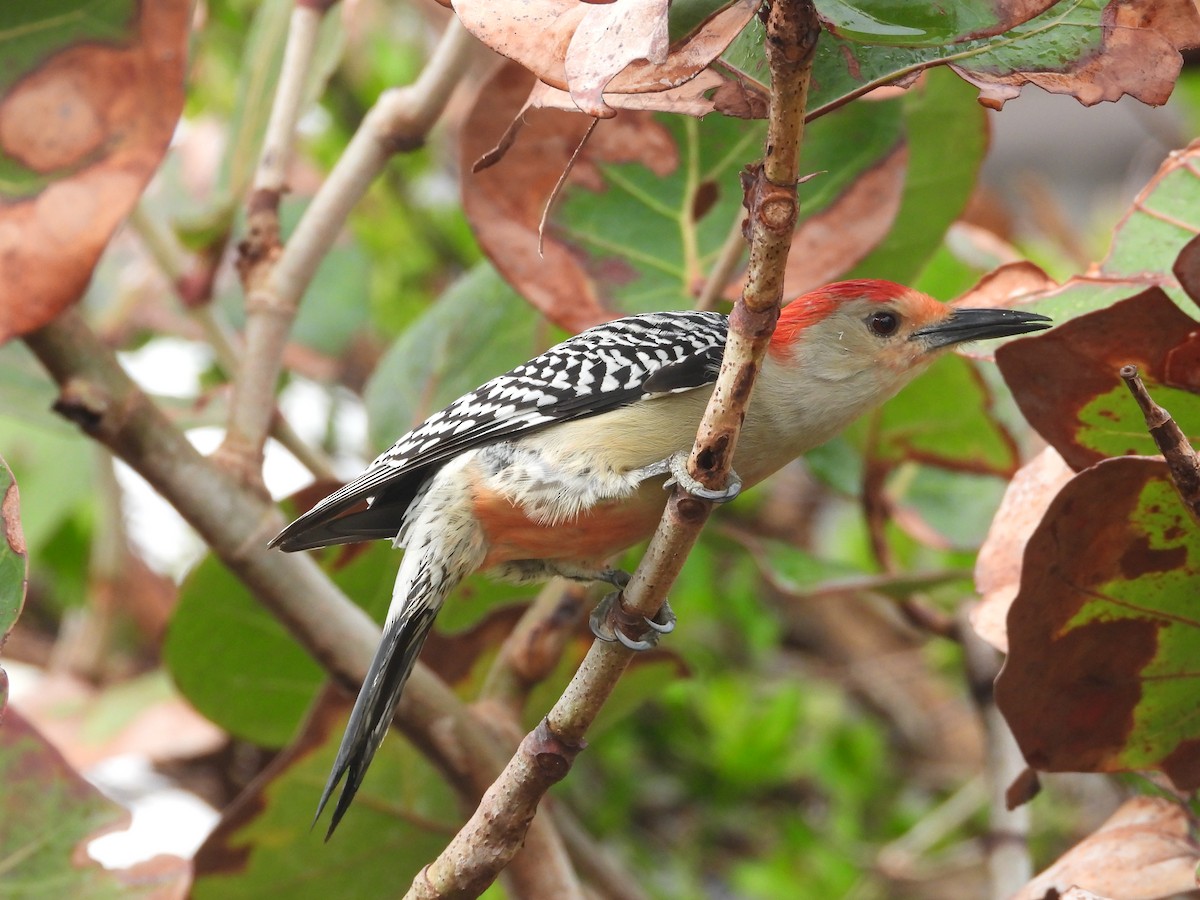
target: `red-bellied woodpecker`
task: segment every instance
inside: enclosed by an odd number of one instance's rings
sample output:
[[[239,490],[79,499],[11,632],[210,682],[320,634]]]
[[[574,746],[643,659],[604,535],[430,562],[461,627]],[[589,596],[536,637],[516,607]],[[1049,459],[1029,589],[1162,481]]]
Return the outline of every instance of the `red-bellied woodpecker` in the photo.
[[[722,361],[728,318],[715,312],[665,312],[632,316],[591,328],[466,394],[403,436],[354,480],[286,527],[271,544],[288,551],[385,538],[405,548],[380,646],[369,669],[318,808],[318,816],[344,775],[347,779],[334,810],[327,838],[346,811],[387,728],[400,694],[443,600],[467,576],[480,569],[509,580],[534,581],[557,575],[623,585],[628,577],[606,566],[609,557],[649,537],[661,516],[671,481],[710,499],[730,499],[742,484],[756,484],[801,454],[831,438],[861,414],[891,397],[941,351],[963,341],[1017,335],[1050,327],[1046,316],[1008,309],[954,309],[910,288],[880,280],[837,283],[802,296],[784,307],[755,385],[736,450],[730,491],[708,492],[686,473],[686,460]],[[647,641],[635,642],[593,617],[596,634],[641,649],[670,624],[648,623]]]

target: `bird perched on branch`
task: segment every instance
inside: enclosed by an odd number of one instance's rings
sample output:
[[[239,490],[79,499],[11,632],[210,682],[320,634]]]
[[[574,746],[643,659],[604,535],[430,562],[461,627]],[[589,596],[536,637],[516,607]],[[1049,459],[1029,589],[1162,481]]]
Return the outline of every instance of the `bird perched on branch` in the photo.
[[[664,312],[631,316],[591,328],[464,395],[400,438],[356,479],[326,498],[279,533],[271,545],[289,551],[384,538],[405,549],[379,649],[369,669],[317,810],[318,817],[342,778],[347,778],[333,813],[327,839],[344,815],[389,725],[395,706],[443,600],[465,577],[480,569],[507,580],[534,581],[559,576],[623,586],[629,577],[606,564],[613,555],[649,537],[662,515],[670,483],[711,500],[731,499],[740,485],[756,484],[804,452],[828,440],[862,414],[892,396],[944,350],[965,341],[1016,335],[1050,327],[1045,315],[1004,309],[955,309],[897,283],[863,280],[833,284],[797,298],[783,308],[747,409],[726,492],[708,491],[688,475],[685,464],[720,366],[728,329],[727,316],[713,312]],[[607,607],[592,616],[597,635],[641,650],[673,622],[647,622],[647,635],[635,641],[610,624]]]

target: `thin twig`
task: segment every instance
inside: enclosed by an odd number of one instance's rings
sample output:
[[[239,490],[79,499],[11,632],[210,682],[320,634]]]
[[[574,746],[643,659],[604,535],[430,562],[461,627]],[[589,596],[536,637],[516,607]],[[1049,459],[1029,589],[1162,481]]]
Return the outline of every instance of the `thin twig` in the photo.
[[[982,777],[974,776],[945,799],[930,809],[903,834],[882,847],[876,857],[876,867],[889,878],[911,880],[917,876],[919,861],[966,823],[987,800],[987,790]]]
[[[771,113],[766,158],[745,184],[751,247],[746,288],[732,315],[723,365],[689,461],[689,472],[709,488],[721,488],[726,482],[746,404],[776,320],[782,296],[783,272],[797,214],[799,155],[812,59],[819,27],[811,0],[779,0],[771,5],[767,27],[767,53],[772,75]],[[541,724],[525,738],[498,780],[489,788],[474,814],[441,855],[416,876],[407,898],[474,896],[486,888],[522,844],[526,827],[546,791],[566,774],[583,745],[583,737],[631,659],[632,652],[620,644],[595,641],[569,686]],[[622,608],[635,620],[656,615],[710,511],[712,503],[675,491],[640,566],[623,594]]]
[[[1166,462],[1174,484],[1185,506],[1195,521],[1200,525],[1200,457],[1193,448],[1186,435],[1167,410],[1154,401],[1141,379],[1136,366],[1128,365],[1121,367],[1120,375],[1142,411],[1149,433]]]
[[[277,86],[266,129],[254,179],[253,191],[272,191],[277,197],[286,190],[286,174],[292,151],[293,139],[300,114],[310,70],[316,52],[320,27],[324,14],[333,6],[334,2],[314,3],[300,2],[293,9]]]
[[[160,270],[174,286],[184,277],[188,263],[188,252],[166,224],[162,222],[149,211],[143,198],[134,208],[127,221],[130,227],[134,230]]]

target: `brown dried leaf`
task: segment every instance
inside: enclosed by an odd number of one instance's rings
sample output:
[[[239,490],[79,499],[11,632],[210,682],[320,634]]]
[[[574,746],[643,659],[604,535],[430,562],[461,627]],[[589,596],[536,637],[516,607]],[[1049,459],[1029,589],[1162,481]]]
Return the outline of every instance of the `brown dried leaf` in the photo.
[[[570,94],[577,108],[594,117],[611,117],[614,113],[603,95],[653,93],[679,87],[705,69],[732,41],[759,8],[756,0],[735,0],[670,49],[667,45],[665,0],[617,0],[611,3],[591,3],[578,0],[457,0],[452,4],[463,25],[481,41],[535,74],[541,81]]]
[[[1075,846],[1018,892],[1012,900],[1037,900],[1057,894],[1072,896],[1068,888],[1084,889],[1078,896],[1120,898],[1124,900],[1151,900],[1192,892],[1197,886],[1195,869],[1200,860],[1200,850],[1191,836],[1187,814],[1180,805],[1160,797],[1134,797],[1127,801],[1094,833]]]
[[[1047,448],[1020,469],[1010,483],[978,555],[975,570],[976,587],[982,596],[969,615],[971,625],[982,638],[1002,652],[1008,651],[1006,622],[1008,611],[1018,591],[1026,543],[1059,490],[1074,474],[1053,448]]]
[[[485,83],[463,129],[462,151],[464,208],[486,253],[513,287],[554,322],[573,332],[615,317],[596,292],[596,284],[571,246],[557,239],[552,229],[546,234],[542,255],[537,251],[540,215],[560,176],[589,126],[587,119],[554,109],[528,110],[521,128],[522,153],[505,156],[503,164],[472,174],[470,164],[490,150],[491,136],[504,132],[516,118],[532,88],[533,80],[519,65],[509,63],[489,82]],[[638,162],[664,176],[676,168],[679,154],[671,136],[647,114],[631,113],[601,123],[580,153],[568,180],[597,191],[604,186],[596,162]]]
[[[1181,250],[1172,268],[1173,273],[1178,280],[1181,286],[1192,300],[1200,304],[1200,234],[1188,241]]]
[[[714,112],[741,118],[765,118],[768,99],[755,87],[732,80],[711,69],[705,69],[696,77],[680,87],[656,93],[630,94],[609,94],[603,99],[612,109],[663,112],[687,115],[699,118]],[[576,112],[579,108],[569,93],[537,81],[527,100],[525,109],[545,108]],[[525,114],[523,109],[517,120]]]
[[[973,287],[954,301],[954,305],[966,308],[1011,308],[1027,300],[1057,288],[1057,283],[1041,269],[1031,262],[1021,261],[1003,265],[986,275]]]
[[[1003,264],[987,274],[971,289],[953,301],[952,305],[967,308],[1013,308],[1021,304],[1041,297],[1058,287],[1057,283],[1035,264],[1025,261]],[[988,342],[989,346],[982,350],[972,343],[959,348],[957,352],[972,359],[992,361],[998,346],[1003,345],[996,342]]]
[[[634,60],[644,60],[657,66],[665,64],[668,48],[668,0],[619,0],[608,4],[589,5],[569,45],[564,65],[572,99],[581,110],[596,117],[610,117],[616,113],[606,106],[602,97],[605,86]]]
[[[1026,545],[1019,592],[1008,615],[1009,653],[995,685],[995,700],[1029,764],[1043,771],[1115,772],[1153,768],[1163,770],[1181,791],[1200,787],[1200,724],[1194,715],[1195,656],[1200,634],[1192,602],[1200,583],[1200,540],[1160,458],[1126,456],[1104,460],[1075,476],[1058,492]]]
[[[1042,788],[1039,775],[1035,769],[1026,766],[1014,779],[1005,792],[1005,805],[1009,812],[1031,801],[1040,794]]]
[[[183,105],[183,82],[190,3],[183,0],[139,4],[128,42],[78,42],[52,55],[17,80],[0,99],[0,151],[23,171],[29,192],[0,205],[0,255],[4,260],[4,277],[0,284],[0,342],[43,326],[79,298],[108,239],[135,202],[164,154]]]

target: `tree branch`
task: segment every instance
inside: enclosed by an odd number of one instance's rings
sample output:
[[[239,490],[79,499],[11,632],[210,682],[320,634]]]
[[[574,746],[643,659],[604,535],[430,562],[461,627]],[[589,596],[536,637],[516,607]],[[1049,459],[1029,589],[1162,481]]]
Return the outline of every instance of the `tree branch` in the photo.
[[[782,296],[783,272],[798,211],[796,189],[806,101],[819,25],[811,0],[777,0],[770,7],[767,29],[767,53],[772,79],[770,122],[764,162],[745,180],[750,256],[746,287],[732,314],[723,364],[688,463],[691,474],[711,489],[726,483],[746,404],[777,318]],[[633,655],[621,644],[595,641],[569,686],[541,724],[525,739],[467,823],[442,854],[416,877],[407,898],[475,896],[487,887],[522,844],[526,828],[546,790],[565,776],[584,744],[583,737]],[[656,616],[713,504],[675,490],[639,567],[623,594],[622,607],[634,621]]]
[[[115,358],[74,309],[24,339],[61,388],[56,409],[137,471],[191,524],[221,560],[327,672],[353,690],[360,685],[381,635],[367,614],[345,597],[308,554],[287,554],[267,549],[266,542],[284,524],[274,504],[204,457],[129,378]],[[464,797],[473,803],[502,768],[506,755],[493,734],[484,728],[440,678],[418,662],[396,711],[395,722],[411,742],[429,758]],[[522,896],[571,896],[577,885],[561,841],[544,815],[532,824],[526,847],[510,871]]]

